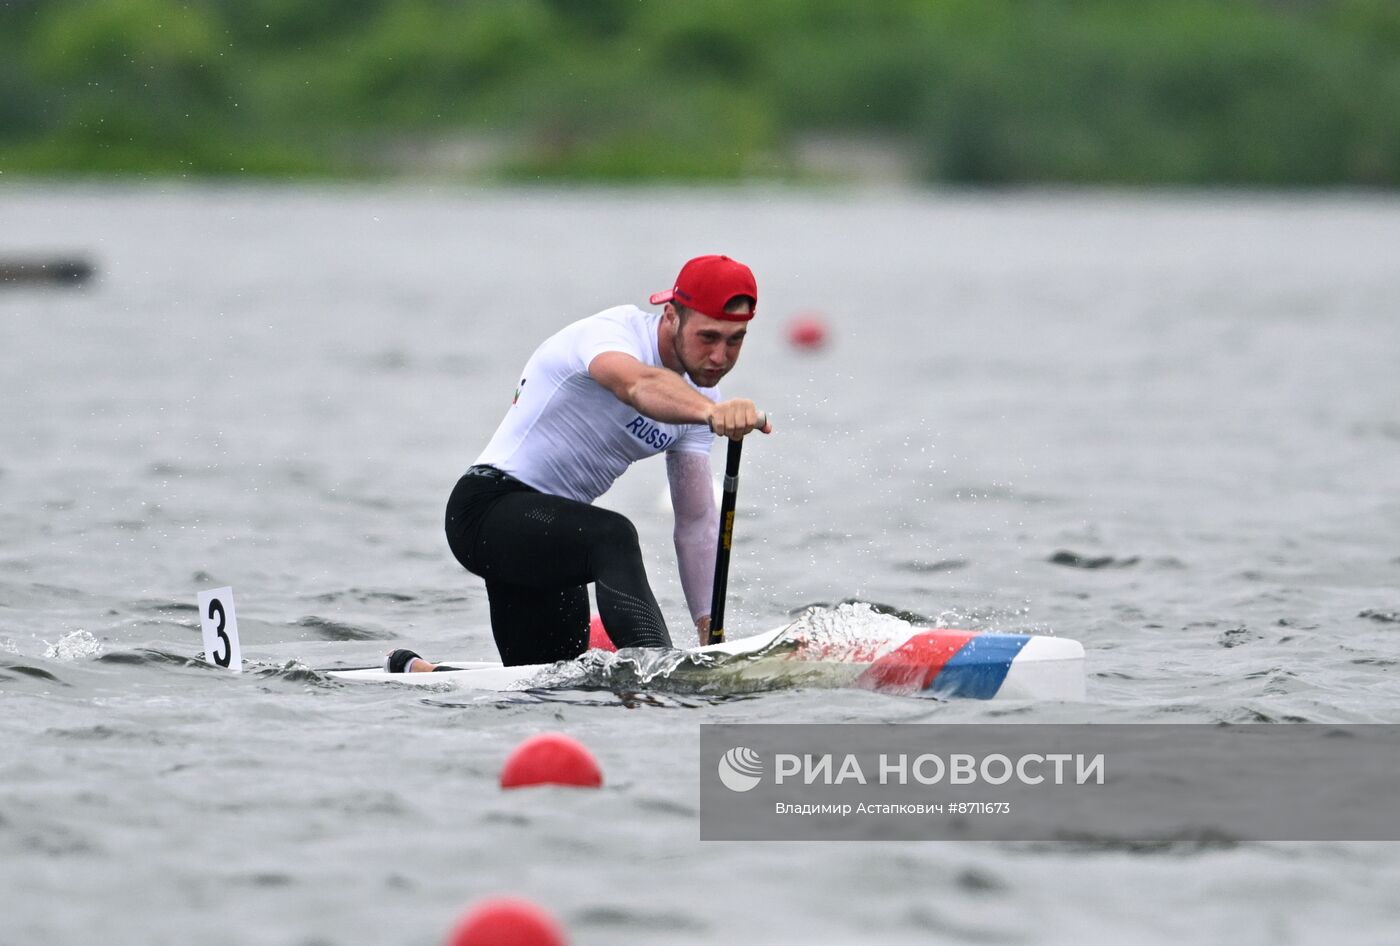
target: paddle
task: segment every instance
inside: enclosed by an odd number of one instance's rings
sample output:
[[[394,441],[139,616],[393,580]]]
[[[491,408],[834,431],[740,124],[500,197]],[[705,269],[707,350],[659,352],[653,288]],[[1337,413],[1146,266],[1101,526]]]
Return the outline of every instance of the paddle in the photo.
[[[739,467],[743,443],[742,439],[729,440],[719,518],[720,524],[716,553],[716,560],[709,628],[705,644],[716,644],[724,641],[724,613],[737,491]],[[759,427],[766,423],[766,414],[759,413]]]

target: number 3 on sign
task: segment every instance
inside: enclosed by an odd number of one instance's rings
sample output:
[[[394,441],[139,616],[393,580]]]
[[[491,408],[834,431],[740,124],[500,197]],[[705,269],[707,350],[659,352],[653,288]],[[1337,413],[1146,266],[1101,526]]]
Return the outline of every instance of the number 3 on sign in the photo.
[[[198,593],[198,602],[202,634],[206,660],[209,664],[241,672],[241,655],[231,586]]]

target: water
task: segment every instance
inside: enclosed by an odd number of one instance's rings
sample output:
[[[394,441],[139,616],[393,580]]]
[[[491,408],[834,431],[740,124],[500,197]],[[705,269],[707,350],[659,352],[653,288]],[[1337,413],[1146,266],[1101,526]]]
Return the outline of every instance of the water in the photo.
[[[1393,941],[1400,856],[1393,844],[828,844],[698,843],[698,723],[758,721],[1398,722],[1400,374],[1400,202],[1393,198],[1082,195],[805,195],[762,190],[461,192],[423,189],[9,188],[0,191],[0,251],[87,250],[102,274],[88,290],[4,289],[0,307],[0,943],[436,944],[465,905],[491,893],[523,893],[550,908],[580,944],[737,942],[1284,943]],[[1018,707],[796,690],[722,700],[681,692],[493,700],[334,684],[315,669],[369,664],[398,643],[459,660],[492,656],[483,589],[449,557],[439,524],[448,489],[494,429],[532,345],[565,321],[664,287],[685,257],[725,250],[756,268],[762,296],[745,353],[726,387],[773,412],[778,431],[745,449],[728,624],[737,633],[764,631],[808,604],[857,598],[980,629],[1049,631],[1082,640],[1089,652],[1089,703]],[[569,731],[596,752],[606,776],[602,792],[497,790],[504,755],[529,733]],[[602,501],[638,523],[659,599],[680,639],[685,625],[659,463],[637,467]],[[198,665],[197,591],[234,585],[248,672],[237,678]],[[788,348],[780,326],[800,309],[826,313],[834,340],[817,356]]]

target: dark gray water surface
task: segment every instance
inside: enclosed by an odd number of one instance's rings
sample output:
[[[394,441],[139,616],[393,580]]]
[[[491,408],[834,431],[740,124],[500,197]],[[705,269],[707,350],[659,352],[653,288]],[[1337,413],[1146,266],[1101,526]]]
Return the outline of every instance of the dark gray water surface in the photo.
[[[0,944],[434,944],[468,902],[493,893],[523,893],[553,910],[579,943],[1392,943],[1400,852],[1386,844],[1139,843],[1109,836],[1075,845],[699,843],[697,731],[701,722],[1400,722],[1400,200],[1373,197],[818,195],[766,191],[468,192],[399,189],[23,188],[0,188],[0,256],[85,250],[101,272],[86,290],[0,289]],[[505,700],[339,684],[307,669],[371,664],[391,645],[457,658],[492,658],[483,588],[452,561],[439,530],[446,493],[494,429],[533,345],[565,322],[667,286],[681,260],[701,252],[731,252],[757,270],[760,314],[725,393],[752,396],[776,416],[777,433],[747,446],[728,623],[736,634],[766,630],[806,604],[861,598],[961,626],[1073,636],[1088,649],[1089,703],[1035,706],[919,701],[859,692],[786,691],[729,701],[663,692],[639,699],[597,692]],[[563,729],[591,747],[606,772],[603,791],[498,791],[495,780],[507,751],[530,733]],[[686,637],[659,460],[637,467],[601,501],[634,517],[673,633]],[[248,671],[238,678],[198,666],[197,591],[234,586]],[[831,321],[832,344],[815,356],[789,348],[781,327],[792,313],[817,310]]]

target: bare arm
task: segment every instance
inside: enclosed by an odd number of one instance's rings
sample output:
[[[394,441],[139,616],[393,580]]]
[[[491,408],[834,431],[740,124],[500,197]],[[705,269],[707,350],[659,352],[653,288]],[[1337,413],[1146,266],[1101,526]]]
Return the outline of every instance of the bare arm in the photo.
[[[619,399],[635,408],[647,417],[666,423],[706,424],[715,405],[683,380],[679,374],[670,370],[646,365],[630,355],[620,352],[603,352],[592,359],[588,369],[591,376]]]
[[[714,500],[712,474],[708,455],[675,450],[667,453],[667,469],[672,504],[675,515],[674,539],[681,582],[692,619],[700,630],[707,630],[713,587],[716,543],[718,535],[718,516]]]
[[[620,400],[636,409],[645,416],[664,423],[706,424],[718,434],[737,438],[756,429],[771,434],[771,425],[764,421],[752,402],[746,399],[732,399],[715,404],[684,381],[681,375],[668,369],[650,366],[623,352],[603,352],[592,359],[588,367],[591,376]]]

